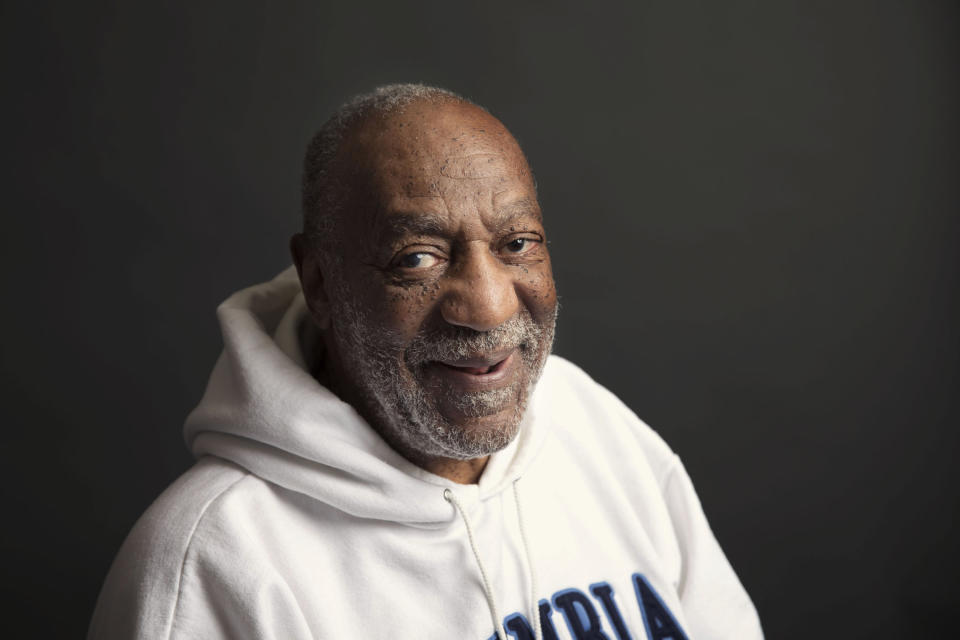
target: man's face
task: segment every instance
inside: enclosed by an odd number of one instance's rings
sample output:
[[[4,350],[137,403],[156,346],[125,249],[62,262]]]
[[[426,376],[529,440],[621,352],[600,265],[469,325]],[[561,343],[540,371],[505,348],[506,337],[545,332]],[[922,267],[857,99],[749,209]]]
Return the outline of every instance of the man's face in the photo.
[[[417,103],[401,113],[366,123],[348,137],[338,161],[338,174],[352,181],[351,196],[338,220],[339,264],[326,270],[324,285],[330,316],[327,369],[332,387],[366,416],[395,448],[408,457],[468,459],[483,457],[506,446],[516,434],[528,398],[553,344],[556,295],[541,215],[530,170],[515,140],[495,118],[471,105]]]

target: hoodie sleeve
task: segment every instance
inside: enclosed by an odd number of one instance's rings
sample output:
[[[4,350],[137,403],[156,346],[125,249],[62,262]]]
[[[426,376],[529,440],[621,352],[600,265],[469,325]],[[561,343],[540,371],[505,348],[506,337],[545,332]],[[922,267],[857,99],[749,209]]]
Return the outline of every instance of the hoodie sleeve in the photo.
[[[88,640],[110,640],[124,638],[169,638],[173,612],[181,586],[185,559],[198,523],[210,505],[245,476],[237,469],[205,459],[198,463],[169,487],[139,519],[124,542],[111,567],[100,593],[88,633]]]
[[[256,535],[249,533],[248,518],[231,521],[223,519],[223,507],[238,490],[247,475],[232,465],[206,457],[166,490],[137,522],[113,563],[98,600],[88,634],[88,640],[180,640],[193,639],[216,640],[297,640],[313,638],[292,592],[269,560],[256,552]]]
[[[678,458],[665,479],[663,491],[682,556],[682,566],[678,593],[688,627],[689,636],[698,640],[722,639],[761,640],[763,636],[758,616],[754,606],[719,545],[711,530],[689,477]]]
[[[313,640],[314,636],[299,606],[296,598],[285,581],[273,571],[252,569],[242,558],[231,557],[229,552],[207,552],[193,559],[184,580],[172,617],[169,640],[207,639],[242,640]]]

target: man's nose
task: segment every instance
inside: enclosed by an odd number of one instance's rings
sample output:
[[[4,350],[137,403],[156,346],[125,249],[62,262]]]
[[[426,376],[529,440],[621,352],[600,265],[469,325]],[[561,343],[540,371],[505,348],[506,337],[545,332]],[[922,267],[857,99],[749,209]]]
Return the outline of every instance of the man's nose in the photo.
[[[514,277],[509,268],[487,249],[475,249],[448,273],[449,284],[441,306],[442,318],[450,324],[472,328],[477,331],[489,331],[505,323],[518,313],[520,304],[515,287]]]

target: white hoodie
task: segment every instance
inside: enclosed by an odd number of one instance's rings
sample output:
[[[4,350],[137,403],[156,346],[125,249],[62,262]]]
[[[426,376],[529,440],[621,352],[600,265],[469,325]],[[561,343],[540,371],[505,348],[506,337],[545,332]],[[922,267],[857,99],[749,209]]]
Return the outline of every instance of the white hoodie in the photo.
[[[751,639],[763,637],[755,609],[712,535],[687,474],[667,445],[623,404],[573,364],[551,355],[514,443],[492,456],[477,485],[460,485],[417,468],[393,451],[351,407],[337,398],[307,373],[297,331],[306,313],[295,272],[290,268],[272,281],[236,293],[218,308],[225,346],[201,403],[186,421],[185,436],[198,462],[159,497],[133,528],[115,560],[99,598],[89,634],[90,639],[170,638],[363,639],[495,639],[494,617],[503,623],[502,638],[582,639]]]

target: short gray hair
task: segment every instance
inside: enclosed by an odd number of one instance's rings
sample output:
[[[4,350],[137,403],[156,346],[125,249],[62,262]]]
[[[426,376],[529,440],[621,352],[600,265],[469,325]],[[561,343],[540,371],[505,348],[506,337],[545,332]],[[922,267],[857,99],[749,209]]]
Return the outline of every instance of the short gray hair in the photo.
[[[391,84],[376,88],[373,92],[356,96],[343,105],[327,120],[313,137],[306,150],[302,182],[302,197],[303,231],[310,240],[322,248],[333,235],[335,214],[344,202],[348,187],[331,171],[332,165],[348,132],[356,125],[370,117],[401,112],[409,105],[416,102],[459,102],[476,105],[471,101],[449,90],[421,84]]]

